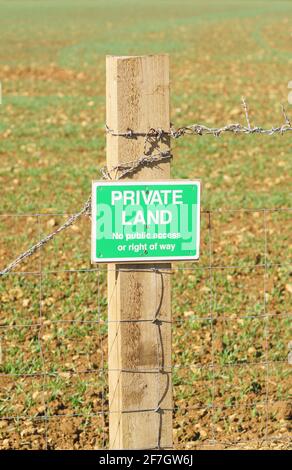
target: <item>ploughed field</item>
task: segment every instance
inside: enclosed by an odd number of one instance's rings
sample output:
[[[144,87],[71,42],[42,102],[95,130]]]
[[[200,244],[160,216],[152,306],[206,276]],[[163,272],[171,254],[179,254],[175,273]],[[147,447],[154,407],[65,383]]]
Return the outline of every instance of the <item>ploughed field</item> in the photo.
[[[281,1],[225,2],[179,1],[129,1],[75,1],[7,2],[0,0],[0,29],[1,33],[0,74],[2,101],[0,108],[1,203],[0,230],[0,268],[4,266],[41,237],[57,228],[71,214],[80,209],[90,193],[92,180],[100,179],[99,168],[105,164],[105,56],[168,52],[171,64],[171,120],[176,127],[195,122],[215,127],[234,122],[246,123],[240,97],[246,96],[252,125],[270,127],[283,124],[281,102],[291,109],[287,101],[291,64],[290,3]],[[291,367],[288,363],[289,341],[291,337],[292,250],[291,231],[291,133],[280,136],[186,136],[173,142],[172,178],[202,179],[202,208],[201,257],[198,263],[173,263],[172,283],[173,340],[174,444],[179,449],[212,448],[291,448]],[[106,267],[90,265],[90,219],[85,217],[0,281],[0,449],[69,448],[105,448],[108,444],[107,322]]]

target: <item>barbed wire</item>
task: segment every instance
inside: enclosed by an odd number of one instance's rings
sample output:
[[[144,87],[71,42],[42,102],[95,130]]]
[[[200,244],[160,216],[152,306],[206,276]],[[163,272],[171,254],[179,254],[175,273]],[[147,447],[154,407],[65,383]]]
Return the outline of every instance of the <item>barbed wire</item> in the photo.
[[[91,207],[91,197],[90,197],[79,212],[69,217],[64,224],[63,224],[54,231],[33,245],[27,250],[21,254],[12,262],[4,269],[0,272],[0,276],[2,276],[12,271],[12,270],[26,259],[30,257],[39,250],[56,236],[63,231],[74,224],[82,215],[86,214]]]
[[[135,138],[140,137],[151,137],[160,138],[163,136],[168,136],[174,139],[177,139],[186,135],[196,135],[200,136],[207,135],[212,135],[215,137],[219,137],[222,133],[245,134],[260,134],[269,135],[282,134],[292,131],[291,125],[286,123],[280,126],[267,129],[260,127],[249,127],[236,123],[234,124],[230,124],[220,127],[210,127],[200,124],[193,124],[176,129],[172,126],[168,132],[162,129],[151,129],[147,132],[135,132],[129,129],[125,132],[116,132],[108,127],[106,127],[107,133],[117,137]]]
[[[106,133],[116,137],[123,137],[129,139],[136,139],[140,137],[144,137],[144,153],[136,159],[115,166],[111,169],[105,166],[99,170],[104,180],[119,180],[132,175],[143,168],[156,165],[163,162],[168,161],[173,157],[170,150],[152,152],[153,148],[167,137],[175,139],[188,135],[211,135],[218,137],[225,133],[242,134],[246,135],[253,134],[273,135],[278,134],[282,135],[292,131],[291,121],[284,106],[282,104],[282,111],[284,118],[284,123],[283,125],[266,129],[256,126],[252,127],[249,115],[249,109],[244,97],[242,103],[247,124],[246,126],[237,123],[215,128],[199,124],[193,124],[175,129],[172,125],[169,131],[151,128],[148,132],[140,132],[129,129],[125,132],[117,132],[111,129],[106,125]],[[40,249],[63,231],[71,226],[83,215],[91,216],[91,195],[80,210],[71,216],[58,228],[25,251],[0,271],[0,277],[10,272],[25,260],[33,255]],[[150,149],[146,148],[150,143]]]
[[[284,105],[281,106],[284,119],[284,123],[279,126],[269,128],[265,128],[257,126],[251,126],[251,121],[249,115],[249,109],[245,99],[242,97],[242,105],[247,123],[247,127],[239,123],[233,123],[218,127],[210,127],[200,124],[193,124],[177,128],[177,129],[171,125],[169,132],[160,128],[156,129],[152,128],[147,132],[138,132],[128,128],[125,132],[118,132],[111,129],[106,125],[106,132],[117,137],[123,137],[131,139],[135,139],[139,137],[145,137],[146,142],[150,142],[151,138],[155,138],[159,140],[166,136],[176,139],[188,135],[195,135],[199,136],[208,135],[212,135],[215,137],[220,137],[220,135],[225,133],[242,134],[248,135],[253,134],[260,134],[272,136],[272,135],[279,134],[283,135],[287,132],[291,132],[292,130],[291,122]]]

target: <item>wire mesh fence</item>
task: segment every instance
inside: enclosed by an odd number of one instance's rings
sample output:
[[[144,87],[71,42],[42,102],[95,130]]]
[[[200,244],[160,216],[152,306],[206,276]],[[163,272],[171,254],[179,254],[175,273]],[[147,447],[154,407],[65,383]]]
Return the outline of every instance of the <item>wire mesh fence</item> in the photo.
[[[173,337],[172,359],[174,447],[188,449],[207,448],[260,447],[291,448],[291,365],[288,360],[291,334],[291,223],[292,209],[282,209],[202,211],[201,257],[198,263],[174,263],[170,271],[172,285]],[[0,445],[1,449],[18,448],[56,449],[61,448],[92,449],[108,447],[108,426],[109,410],[107,376],[108,370],[106,266],[90,266],[90,219],[83,214],[71,227],[1,278],[0,293],[1,306],[0,317]],[[43,236],[50,229],[57,229],[68,218],[68,214],[49,214],[15,215],[0,216],[1,237],[0,254],[1,264]],[[153,443],[158,438],[154,429]],[[131,411],[144,413],[139,409]]]

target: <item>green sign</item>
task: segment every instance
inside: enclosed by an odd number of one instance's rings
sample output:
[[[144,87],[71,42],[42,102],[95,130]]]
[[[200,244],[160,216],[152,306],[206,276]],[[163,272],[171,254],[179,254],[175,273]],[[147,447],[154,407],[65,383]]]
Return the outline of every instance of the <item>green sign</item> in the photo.
[[[145,182],[93,182],[92,187],[92,262],[101,262],[112,263],[184,260],[194,260],[199,258],[200,224],[200,181],[171,180],[173,181]]]

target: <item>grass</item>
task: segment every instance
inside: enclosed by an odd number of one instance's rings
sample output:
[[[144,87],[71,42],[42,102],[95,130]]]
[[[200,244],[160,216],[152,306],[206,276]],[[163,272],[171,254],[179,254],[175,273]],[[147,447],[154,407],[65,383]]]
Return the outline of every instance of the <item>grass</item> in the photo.
[[[0,210],[0,261],[2,267],[17,254],[62,223],[66,217],[51,214],[78,211],[90,193],[91,181],[100,177],[98,169],[105,163],[105,54],[169,53],[171,66],[171,120],[177,127],[196,122],[212,126],[245,121],[240,101],[243,94],[249,103],[251,123],[267,127],[282,124],[281,103],[287,104],[291,49],[289,22],[292,6],[288,1],[252,1],[150,0],[82,0],[0,1],[0,30],[3,43],[0,54],[0,77],[3,95],[0,110],[1,205]],[[197,448],[214,437],[226,446],[232,441],[257,439],[264,436],[267,422],[270,437],[288,438],[289,421],[285,420],[285,405],[289,398],[289,369],[286,363],[288,342],[291,334],[291,212],[229,212],[212,214],[212,265],[217,268],[210,271],[208,214],[202,214],[201,258],[199,264],[175,265],[172,284],[173,334],[174,392],[175,401],[174,440],[178,448]],[[33,273],[7,276],[0,283],[0,314],[1,330],[0,373],[29,374],[43,371],[44,363],[48,374],[46,380],[1,381],[0,412],[0,447],[43,448],[44,411],[38,397],[45,397],[48,415],[78,414],[82,417],[49,420],[48,441],[51,448],[90,448],[107,445],[107,418],[97,415],[103,406],[107,407],[107,380],[104,371],[98,376],[100,367],[107,368],[107,315],[106,272],[63,273],[59,270],[90,268],[90,221],[84,218],[23,265],[20,271]],[[290,134],[272,137],[258,136],[186,137],[173,142],[172,178],[201,178],[203,183],[202,209],[266,209],[291,207],[291,176]],[[3,419],[24,413],[35,418],[31,423]],[[269,398],[278,402],[267,410],[261,404],[268,389]],[[40,213],[49,214],[41,217],[16,217],[3,214]],[[267,359],[271,363],[268,370],[259,364]],[[41,266],[44,273],[41,280],[35,273]],[[96,370],[94,374],[81,375],[86,370]]]

